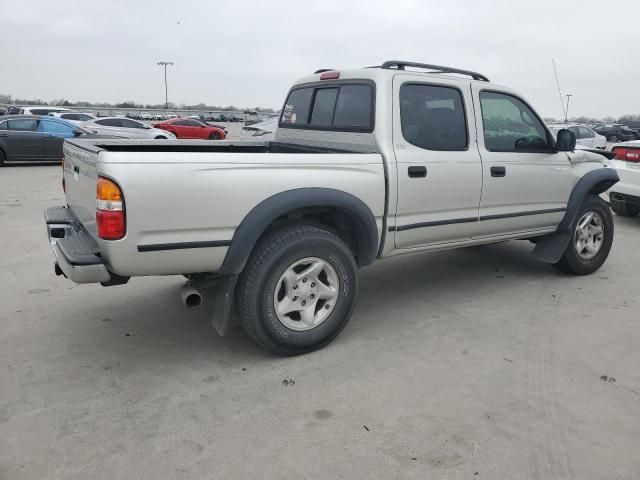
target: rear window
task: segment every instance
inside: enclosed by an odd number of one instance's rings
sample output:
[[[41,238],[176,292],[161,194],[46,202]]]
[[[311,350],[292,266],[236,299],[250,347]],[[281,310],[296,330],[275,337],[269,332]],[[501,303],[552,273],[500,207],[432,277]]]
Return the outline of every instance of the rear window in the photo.
[[[307,125],[309,115],[311,100],[314,92],[314,88],[304,88],[294,90],[290,93],[283,109],[281,123],[288,125]]]
[[[295,89],[291,91],[285,103],[279,125],[279,127],[344,131],[372,131],[374,122],[373,115],[373,89],[371,85],[346,83],[337,85],[320,85]]]
[[[332,123],[333,113],[336,99],[338,92],[338,88],[328,88],[324,89],[317,89],[312,110],[311,125],[330,126]]]

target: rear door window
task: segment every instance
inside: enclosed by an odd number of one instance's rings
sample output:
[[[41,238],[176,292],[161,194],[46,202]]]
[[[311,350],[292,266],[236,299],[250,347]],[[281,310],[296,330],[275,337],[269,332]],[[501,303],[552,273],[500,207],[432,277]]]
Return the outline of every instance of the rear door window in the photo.
[[[409,143],[424,149],[442,151],[459,151],[466,150],[468,143],[467,125],[461,92],[455,88],[444,86],[421,84],[403,84],[400,89],[400,109],[402,132],[404,137]]]
[[[139,128],[137,129],[143,128],[143,125],[140,123],[132,120],[126,119],[121,119],[120,122],[122,127],[127,128]]]
[[[38,127],[37,131],[52,134],[58,136],[73,136],[73,128],[65,124],[59,122],[47,120],[41,120]]]
[[[112,118],[110,119],[105,119],[96,121],[95,123],[100,125],[114,127],[121,127],[121,124],[119,119]]]
[[[591,130],[585,127],[579,127],[580,134],[580,138],[592,138],[595,136]]]

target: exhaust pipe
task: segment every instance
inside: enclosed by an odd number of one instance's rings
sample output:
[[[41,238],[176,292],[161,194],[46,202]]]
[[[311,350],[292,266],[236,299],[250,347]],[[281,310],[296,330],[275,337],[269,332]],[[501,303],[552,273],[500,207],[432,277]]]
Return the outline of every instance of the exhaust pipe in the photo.
[[[185,284],[181,289],[180,295],[183,302],[189,309],[194,308],[201,307],[203,300],[201,293],[195,288],[189,284]]]

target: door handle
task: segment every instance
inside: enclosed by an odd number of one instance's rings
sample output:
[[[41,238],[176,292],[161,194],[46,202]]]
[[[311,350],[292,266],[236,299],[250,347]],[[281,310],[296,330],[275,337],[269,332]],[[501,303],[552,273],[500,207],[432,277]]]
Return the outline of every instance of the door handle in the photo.
[[[411,178],[423,178],[427,176],[427,171],[426,167],[422,166],[409,166],[408,169],[408,176]]]
[[[0,133],[0,137],[8,137],[8,134],[4,133]]]
[[[493,166],[490,168],[491,176],[494,177],[505,177],[506,175],[506,167],[502,166]]]

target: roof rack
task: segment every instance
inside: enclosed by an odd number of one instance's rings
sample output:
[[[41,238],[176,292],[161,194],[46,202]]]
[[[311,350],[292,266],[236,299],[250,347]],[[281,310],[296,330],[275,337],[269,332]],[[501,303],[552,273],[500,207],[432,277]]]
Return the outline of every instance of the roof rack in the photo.
[[[405,70],[405,67],[409,67],[425,69],[433,71],[433,73],[452,73],[470,76],[475,80],[489,82],[489,79],[485,76],[479,73],[471,71],[454,68],[435,65],[404,61],[390,60],[391,61],[386,61],[378,68],[389,69]]]

